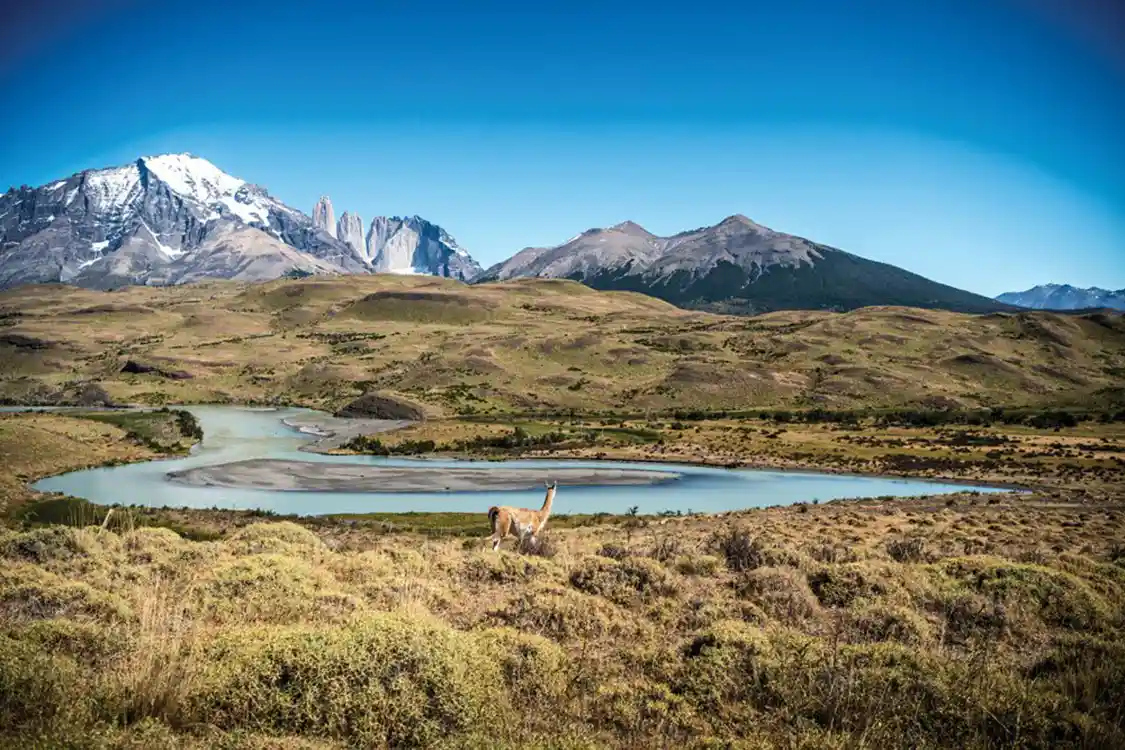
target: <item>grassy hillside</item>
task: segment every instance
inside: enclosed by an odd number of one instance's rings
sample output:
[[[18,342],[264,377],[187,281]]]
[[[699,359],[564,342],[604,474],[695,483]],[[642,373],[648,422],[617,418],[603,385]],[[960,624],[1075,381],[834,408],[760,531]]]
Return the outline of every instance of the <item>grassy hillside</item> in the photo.
[[[108,294],[51,284],[0,293],[0,397],[13,402],[42,402],[75,395],[93,381],[117,401],[157,404],[174,402],[281,401],[336,408],[367,391],[397,394],[437,414],[475,414],[520,411],[718,409],[927,405],[931,407],[1111,403],[1120,401],[1125,374],[1125,318],[1107,314],[997,313],[978,316],[904,308],[866,308],[847,313],[789,311],[744,318],[685,311],[650,297],[624,292],[602,293],[566,280],[531,280],[474,286],[428,277],[374,276],[276,281],[258,285],[218,282],[169,288],[130,288]]]

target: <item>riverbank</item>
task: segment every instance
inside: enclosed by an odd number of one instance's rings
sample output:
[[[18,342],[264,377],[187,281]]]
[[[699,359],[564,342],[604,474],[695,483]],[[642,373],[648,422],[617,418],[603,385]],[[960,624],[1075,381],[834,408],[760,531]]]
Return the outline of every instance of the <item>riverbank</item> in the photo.
[[[132,463],[185,454],[199,438],[195,427],[174,410],[127,411],[83,410],[64,413],[41,411],[0,413],[0,516],[13,514],[28,503],[42,498],[43,494],[30,489],[29,485],[37,480],[62,473],[97,467]]]
[[[441,457],[502,460],[511,458],[599,460],[818,473],[862,477],[893,477],[1016,490],[1068,490],[1104,493],[1125,485],[1125,423],[1086,422],[1068,429],[1041,429],[1005,424],[922,427],[883,426],[872,423],[851,425],[783,423],[759,419],[714,419],[682,423],[641,420],[604,420],[573,417],[539,421],[437,420],[413,424],[366,441],[384,454],[415,455],[420,446]],[[330,453],[366,452],[337,449]]]

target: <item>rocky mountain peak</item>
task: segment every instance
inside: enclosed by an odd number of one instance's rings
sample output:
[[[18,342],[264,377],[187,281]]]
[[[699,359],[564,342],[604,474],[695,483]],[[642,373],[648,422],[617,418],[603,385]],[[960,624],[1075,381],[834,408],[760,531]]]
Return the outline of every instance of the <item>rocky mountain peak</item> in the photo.
[[[1010,292],[999,295],[996,299],[1005,303],[1028,308],[1062,310],[1106,308],[1125,310],[1125,289],[1115,290],[1097,287],[1081,288],[1068,284],[1049,283],[1036,286],[1021,292]]]
[[[475,278],[478,283],[522,277],[577,279],[597,289],[634,291],[650,294],[683,307],[723,312],[754,313],[777,309],[849,309],[875,304],[897,304],[980,312],[1006,308],[992,300],[936,283],[885,264],[879,264],[839,250],[761,226],[739,213],[714,224],[665,237],[653,235],[632,221],[604,229],[586,231],[555,247],[527,248]]]
[[[655,236],[643,227],[629,219],[611,227],[610,230],[621,232],[628,234],[652,237]]]
[[[362,219],[356,214],[345,211],[341,216],[337,225],[336,237],[350,247],[361,258],[368,259],[367,250],[364,240],[363,225]]]
[[[101,289],[129,284],[178,284],[205,278],[268,279],[296,270],[311,273],[366,273],[382,270],[470,279],[480,267],[442,228],[419,217],[378,220],[365,240],[363,220],[353,212],[345,212],[337,223],[327,194],[316,203],[312,218],[274,198],[261,186],[224,172],[208,160],[190,153],[169,153],[141,157],[121,166],[86,170],[37,188],[25,186],[0,194],[0,289],[26,283],[59,281]],[[387,253],[382,269],[373,261],[377,250]]]
[[[320,197],[315,205],[313,213],[313,224],[315,228],[326,232],[333,238],[337,238],[337,226],[332,204],[330,198],[326,195]]]
[[[770,229],[755,222],[744,215],[740,214],[735,214],[725,218],[725,219],[715,226],[715,229],[731,233],[768,234],[776,234]]]

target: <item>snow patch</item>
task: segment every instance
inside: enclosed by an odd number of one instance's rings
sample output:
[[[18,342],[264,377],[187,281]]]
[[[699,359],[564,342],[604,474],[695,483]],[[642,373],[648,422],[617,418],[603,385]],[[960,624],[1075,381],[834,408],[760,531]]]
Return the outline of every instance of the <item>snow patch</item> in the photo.
[[[51,184],[47,186],[46,190],[54,190],[66,184],[66,180],[62,180]]]
[[[186,154],[169,154],[142,158],[143,163],[156,177],[169,186],[174,192],[202,203],[212,203],[226,196],[231,196],[244,185],[244,181],[227,174],[205,159]]]
[[[110,243],[107,239],[103,241],[93,242],[91,245],[91,249],[97,252],[102,252],[108,247]]]
[[[239,202],[233,195],[221,197],[220,202],[228,208],[230,212],[237,216],[245,223],[249,224],[255,222],[269,225],[269,212],[268,208],[256,203],[249,204]]]
[[[77,268],[79,271],[97,262],[103,258],[95,258],[90,260],[84,261],[79,264]]]
[[[183,250],[170,247],[163,244],[160,238],[146,223],[142,222],[141,226],[148,232],[154,243],[158,248],[162,252],[171,260],[175,260],[184,254]]]
[[[86,181],[87,189],[95,205],[102,209],[119,208],[123,207],[139,188],[140,176],[138,168],[134,165],[124,167],[101,170],[88,173]]]

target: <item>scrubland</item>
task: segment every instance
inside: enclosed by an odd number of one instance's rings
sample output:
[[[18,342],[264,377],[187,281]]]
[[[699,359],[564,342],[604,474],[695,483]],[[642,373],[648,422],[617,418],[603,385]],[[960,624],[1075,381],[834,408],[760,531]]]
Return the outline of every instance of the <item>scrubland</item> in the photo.
[[[351,446],[373,452],[579,456],[885,473],[1012,484],[1030,492],[805,504],[709,516],[553,518],[539,548],[488,551],[484,513],[275,519],[259,513],[140,509],[126,496],[113,511],[30,491],[26,483],[51,473],[181,452],[192,442],[192,426],[179,413],[0,416],[0,745],[23,748],[430,748],[1109,748],[1125,746],[1125,423],[1121,422],[1125,327],[1119,315],[975,315],[874,307],[845,314],[792,312],[742,318],[687,312],[639,295],[598,293],[570,282],[520,282],[469,287],[445,280],[372,277],[94,292],[47,285],[0,294],[0,397],[14,402],[289,403],[335,409],[368,392],[422,407],[431,420]],[[894,408],[984,414],[987,418],[928,425],[887,415]],[[808,419],[822,410],[856,410],[855,418]],[[1027,409],[1027,416],[1008,422],[996,407]]]
[[[252,522],[210,543],[190,541],[165,528],[48,526],[8,531],[0,540],[0,724],[12,745],[175,747],[1120,747],[1125,741],[1125,509],[1120,503],[1076,505],[1046,498],[963,494],[951,498],[839,502],[704,517],[649,519],[554,531],[535,553],[485,551],[482,539],[383,534],[341,523],[312,530],[290,522]]]
[[[482,525],[468,519],[266,519],[252,513],[117,509],[66,513],[67,501],[26,492],[0,538],[0,744],[16,747],[340,748],[345,747],[737,748],[1116,747],[1125,742],[1125,515],[1119,484],[1092,472],[1088,490],[1067,486],[1069,474],[1040,478],[1048,487],[1035,492],[839,501],[706,516],[556,519],[538,549],[488,551]],[[137,431],[74,417],[37,414],[0,418],[0,452],[19,461],[19,476],[152,455]],[[1089,441],[1080,431],[1112,426],[1050,431],[1051,439]]]

